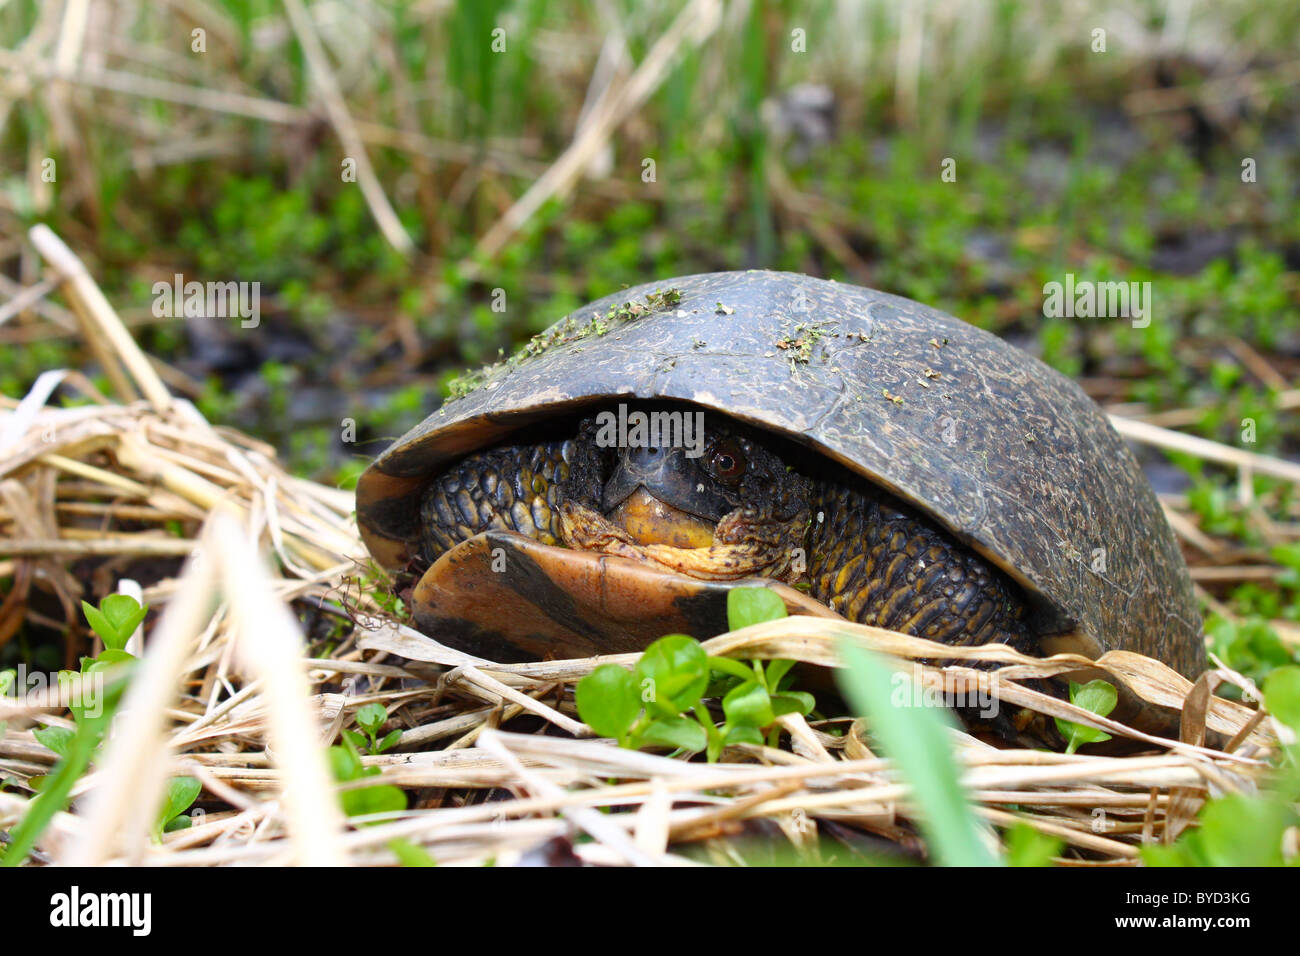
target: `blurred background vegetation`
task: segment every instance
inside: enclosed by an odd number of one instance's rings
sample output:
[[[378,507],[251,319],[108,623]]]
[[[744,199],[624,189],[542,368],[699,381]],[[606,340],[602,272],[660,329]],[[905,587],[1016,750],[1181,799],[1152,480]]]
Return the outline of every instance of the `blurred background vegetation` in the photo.
[[[638,282],[703,271],[767,266],[857,282],[925,301],[1002,335],[1079,380],[1094,398],[1113,409],[1239,446],[1242,418],[1257,422],[1256,451],[1295,458],[1300,451],[1300,75],[1300,4],[1193,0],[1082,3],[697,0],[681,2],[494,0],[156,0],[8,0],[0,5],[0,302],[41,277],[24,230],[46,221],[78,251],[173,386],[218,423],[237,425],[276,444],[300,473],[349,486],[370,456],[433,409],[463,366],[497,358],[581,303]],[[1243,614],[1230,639],[1260,659],[1288,654],[1263,621],[1300,619],[1300,531],[1290,485],[1216,470],[1188,457],[1149,455],[1145,463],[1157,489],[1243,549],[1269,547],[1295,581],[1233,583],[1218,592]],[[0,324],[0,391],[19,397],[42,370],[89,364],[51,305]],[[1155,313],[1148,328],[1098,319],[1044,319],[1042,285],[1071,273],[1098,281],[1152,281]],[[188,280],[261,282],[261,325],[243,330],[236,319],[155,319],[151,286],[178,273]],[[404,254],[377,225],[374,200],[340,174],[347,151],[303,42],[303,30],[318,38],[327,76],[412,250]],[[582,142],[572,187],[545,191],[553,162]],[[358,421],[360,444],[339,440],[344,417]],[[515,224],[524,194],[544,200]],[[955,160],[956,182],[940,177],[945,158]],[[1242,182],[1244,159],[1253,159],[1256,182]]]

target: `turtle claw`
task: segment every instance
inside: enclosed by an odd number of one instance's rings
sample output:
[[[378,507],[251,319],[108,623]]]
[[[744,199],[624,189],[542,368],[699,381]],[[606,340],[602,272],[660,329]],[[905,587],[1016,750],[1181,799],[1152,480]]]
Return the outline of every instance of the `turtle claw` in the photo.
[[[547,545],[513,531],[491,530],[468,539],[441,556],[418,581],[410,601],[416,626],[428,635],[452,647],[500,662],[586,657],[639,651],[666,633],[686,633],[702,639],[727,631],[727,591],[736,586],[773,587],[784,600],[790,613],[838,617],[835,612],[793,588],[764,577],[723,582],[694,579],[627,558]]]

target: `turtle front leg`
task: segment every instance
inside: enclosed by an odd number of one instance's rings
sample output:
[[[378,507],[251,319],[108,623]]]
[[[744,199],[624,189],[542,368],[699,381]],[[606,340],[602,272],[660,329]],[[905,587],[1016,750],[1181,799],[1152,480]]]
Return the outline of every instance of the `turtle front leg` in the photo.
[[[1024,652],[1033,642],[1026,623],[1027,607],[1011,580],[982,557],[883,495],[876,497],[832,483],[823,486],[813,507],[808,575],[812,594],[849,619],[948,644],[1005,643]]]
[[[430,483],[420,505],[424,562],[429,564],[461,542],[490,529],[512,530],[552,545],[560,542],[559,505],[574,453],[573,441],[559,440],[541,443],[501,446],[467,456]]]

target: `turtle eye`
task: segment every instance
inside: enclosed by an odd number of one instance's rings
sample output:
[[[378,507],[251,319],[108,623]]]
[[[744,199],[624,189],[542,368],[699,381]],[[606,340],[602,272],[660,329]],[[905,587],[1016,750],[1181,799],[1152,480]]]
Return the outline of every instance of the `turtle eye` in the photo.
[[[731,441],[722,441],[714,450],[710,460],[710,469],[717,478],[725,483],[735,483],[744,473],[747,466],[747,461],[743,453],[737,444]]]

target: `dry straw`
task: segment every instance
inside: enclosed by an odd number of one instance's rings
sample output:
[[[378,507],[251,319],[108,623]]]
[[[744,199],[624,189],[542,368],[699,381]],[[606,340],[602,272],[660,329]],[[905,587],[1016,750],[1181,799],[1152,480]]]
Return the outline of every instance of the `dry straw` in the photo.
[[[38,861],[170,865],[322,863],[392,864],[395,837],[421,844],[441,863],[511,862],[555,837],[587,835],[573,850],[589,863],[683,864],[682,848],[698,842],[711,860],[735,858],[726,838],[765,818],[812,860],[818,833],[851,826],[915,850],[907,783],[872,748],[861,722],[784,720],[784,747],[732,746],[715,765],[622,749],[592,736],[575,714],[573,684],[601,663],[626,657],[502,665],[453,650],[384,616],[356,534],[351,495],[290,476],[261,442],[206,422],[192,405],[169,394],[77,257],[50,231],[38,226],[29,237],[51,272],[19,300],[26,305],[61,292],[119,397],[109,401],[75,371],[46,373],[22,400],[0,399],[0,572],[14,583],[0,610],[0,644],[25,620],[40,621],[35,593],[52,594],[71,621],[92,586],[115,590],[133,562],[165,569],[142,588],[145,602],[162,613],[151,623],[142,664],[99,760],[75,789],[71,811],[55,815],[38,848]],[[1134,743],[1132,756],[1089,756],[1000,747],[956,731],[951,739],[967,791],[986,823],[1001,829],[1019,821],[1064,840],[1063,863],[1135,863],[1141,842],[1175,835],[1208,794],[1252,791],[1265,776],[1281,730],[1268,716],[1209,693],[1219,679],[1250,686],[1241,676],[1219,669],[1194,686],[1152,659],[1115,651],[1094,662],[1067,655],[1038,660],[1001,647],[939,648],[919,638],[831,620],[800,617],[763,624],[706,641],[708,652],[742,658],[791,658],[820,668],[836,665],[835,644],[845,637],[911,665],[924,687],[947,692],[977,689],[1011,705],[1087,723]],[[326,773],[325,751],[362,705],[378,702],[404,734],[394,751],[364,760],[408,794],[410,809],[354,827],[344,820]],[[65,726],[66,690],[0,700],[0,775],[20,782],[0,794],[0,827],[11,827],[29,803],[23,780],[48,771],[56,758],[31,733],[40,724]],[[1093,715],[1033,690],[1026,682],[1087,666],[1183,722],[1178,740]],[[194,826],[155,843],[148,834],[167,776],[197,776],[205,812]],[[334,614],[339,626],[323,657],[312,656],[289,602]],[[1216,446],[1207,458],[1288,478],[1280,463]],[[1197,453],[1206,451],[1156,428],[1119,424],[1127,435]],[[1170,510],[1192,547],[1214,547],[1183,512]],[[87,403],[67,408],[48,404],[56,388]],[[996,676],[979,664],[1003,663]]]

